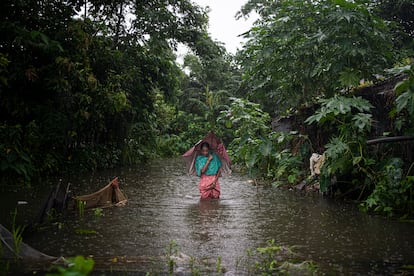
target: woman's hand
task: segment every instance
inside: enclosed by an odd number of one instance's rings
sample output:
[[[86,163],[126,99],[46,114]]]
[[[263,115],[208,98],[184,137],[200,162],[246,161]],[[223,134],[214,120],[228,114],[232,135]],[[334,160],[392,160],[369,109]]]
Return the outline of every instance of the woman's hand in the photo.
[[[215,189],[216,185],[216,180],[215,180],[210,184],[209,189],[210,190],[211,190]]]
[[[204,166],[201,170],[202,175],[204,172],[205,174],[206,169],[207,170],[210,163],[213,158],[214,157],[210,154],[208,157],[207,161]]]

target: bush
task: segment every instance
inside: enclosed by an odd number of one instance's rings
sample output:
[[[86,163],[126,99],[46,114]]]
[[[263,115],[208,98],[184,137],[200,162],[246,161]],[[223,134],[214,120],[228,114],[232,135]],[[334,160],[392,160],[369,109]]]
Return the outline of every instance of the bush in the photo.
[[[224,123],[227,127],[232,127],[236,137],[230,145],[230,150],[233,160],[247,169],[250,176],[255,177],[262,177],[267,179],[288,182],[292,184],[298,181],[303,175],[302,167],[303,163],[302,150],[307,143],[307,137],[300,135],[295,132],[289,133],[280,133],[271,131],[270,126],[270,117],[268,113],[262,111],[257,104],[241,99],[233,98],[229,109],[223,112],[219,120]],[[293,153],[289,148],[299,148]]]
[[[0,128],[0,142],[1,140],[0,149],[0,171],[3,176],[11,177],[19,179],[23,181],[30,182],[32,176],[35,174],[36,170],[35,164],[29,149],[25,147],[24,142],[24,128],[20,125],[10,126],[6,125],[2,125]]]
[[[372,165],[376,162],[367,156],[366,143],[368,134],[371,128],[372,116],[370,113],[372,106],[368,101],[359,97],[353,97],[335,96],[331,98],[320,100],[321,107],[311,116],[305,121],[309,124],[315,123],[328,129],[333,133],[329,143],[325,145],[326,161],[321,172],[320,186],[321,192],[327,192],[334,183],[335,176],[343,180],[350,179],[359,179],[363,176],[372,179],[375,173],[372,169]],[[352,182],[351,187],[347,187],[345,192],[356,188],[355,185],[365,186],[365,181]]]
[[[363,200],[359,207],[366,212],[370,210],[391,216],[395,213],[413,214],[413,189],[414,177],[409,175],[409,171],[404,177],[404,162],[399,158],[384,156],[374,159],[374,153],[368,150],[366,144],[371,126],[371,116],[369,112],[372,107],[370,103],[362,98],[336,96],[332,98],[321,100],[321,107],[312,116],[307,119],[308,123],[317,123],[322,126],[328,126],[330,130],[338,129],[332,136],[329,143],[325,145],[326,161],[321,171],[320,183],[322,192],[327,192],[333,195],[343,196],[348,195],[354,196],[354,199]],[[397,107],[399,113],[404,109],[398,108],[399,102],[397,97]]]
[[[403,166],[404,164],[402,160],[398,158],[392,158],[387,160],[380,170],[378,172],[374,189],[367,199],[360,204],[361,209],[365,211],[372,210],[390,216],[396,212],[400,213],[404,212],[413,213],[414,207],[414,203],[413,199],[414,195],[414,176],[403,176]]]

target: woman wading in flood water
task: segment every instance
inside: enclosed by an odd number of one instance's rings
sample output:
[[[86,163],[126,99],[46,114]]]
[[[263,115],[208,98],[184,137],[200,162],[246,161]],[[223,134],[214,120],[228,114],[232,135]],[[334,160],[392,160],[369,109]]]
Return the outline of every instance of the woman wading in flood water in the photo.
[[[217,154],[211,151],[209,143],[203,142],[200,147],[201,149],[200,153],[197,157],[195,163],[196,172],[200,179],[199,188],[201,199],[205,199],[209,198],[218,199],[220,196],[220,186],[218,180],[221,172],[221,168],[222,164]]]

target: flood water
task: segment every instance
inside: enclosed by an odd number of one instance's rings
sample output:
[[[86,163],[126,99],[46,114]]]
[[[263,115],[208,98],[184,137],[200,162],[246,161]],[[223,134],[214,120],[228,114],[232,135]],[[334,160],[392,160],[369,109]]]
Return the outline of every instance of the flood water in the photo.
[[[58,256],[90,255],[111,258],[117,256],[151,257],[163,255],[168,244],[173,240],[178,244],[180,251],[187,255],[202,259],[216,259],[221,256],[223,265],[229,271],[234,270],[237,262],[246,255],[246,250],[264,246],[268,240],[274,239],[276,244],[297,247],[293,250],[298,254],[300,259],[314,261],[319,267],[320,272],[331,274],[387,275],[397,272],[401,265],[414,265],[414,224],[406,223],[361,213],[354,205],[330,201],[317,196],[304,196],[288,190],[269,187],[256,187],[244,176],[236,174],[221,179],[222,197],[218,200],[200,202],[198,192],[198,178],[185,175],[184,166],[180,159],[154,161],[142,168],[109,170],[97,173],[88,177],[71,177],[62,180],[72,182],[74,194],[83,194],[95,191],[99,187],[105,185],[112,176],[119,176],[122,188],[129,199],[128,206],[104,209],[102,217],[95,217],[87,214],[81,223],[77,215],[70,213],[61,225],[57,224],[47,227],[37,234],[27,238],[25,242],[49,255]],[[77,234],[75,230],[81,228],[96,230],[96,234]]]

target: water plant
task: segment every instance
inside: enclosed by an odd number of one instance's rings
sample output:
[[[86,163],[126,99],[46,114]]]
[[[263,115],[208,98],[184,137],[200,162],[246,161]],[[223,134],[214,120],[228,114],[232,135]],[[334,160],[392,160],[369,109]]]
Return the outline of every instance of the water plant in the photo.
[[[169,258],[168,261],[168,271],[169,275],[173,275],[174,271],[175,264],[175,260],[173,258]]]
[[[75,233],[81,235],[90,235],[97,234],[97,231],[93,229],[75,229]]]
[[[308,260],[301,260],[293,250],[295,248],[276,244],[274,240],[269,240],[264,246],[253,249],[247,249],[245,254],[236,258],[234,270],[235,275],[316,275],[318,271],[316,264]],[[156,259],[151,260],[153,267],[145,275],[156,275],[165,274],[172,275],[178,272],[177,265],[178,261],[180,265],[180,271],[186,274],[195,276],[202,275],[220,275],[226,272],[222,260],[222,256],[218,256],[216,260],[207,258],[199,258],[192,256],[187,256],[179,252],[179,246],[173,239],[164,250],[165,258],[165,263],[163,264],[164,260]],[[188,270],[182,271],[183,267]]]
[[[0,276],[4,276],[9,275],[10,266],[10,262],[2,259],[4,253],[3,250],[3,245],[1,241],[0,244]]]
[[[81,219],[84,215],[86,204],[86,202],[81,200],[77,200],[77,206],[79,217],[81,217]]]
[[[10,261],[0,261],[0,275],[3,276],[3,275],[5,276],[10,275]]]
[[[222,257],[220,256],[218,256],[216,264],[216,273],[221,273],[223,268],[222,267]]]
[[[94,266],[94,260],[91,258],[86,258],[82,256],[75,256],[77,257],[65,259],[66,263],[66,265],[62,266],[54,266],[50,268],[50,271],[55,271],[50,273],[46,274],[46,276],[85,276],[89,275],[92,271]]]
[[[16,221],[17,213],[17,209],[16,209],[11,213],[12,215],[12,226],[11,231],[13,238],[13,243],[15,255],[15,257],[16,261],[19,257],[21,246],[21,244],[23,240],[22,235],[25,227],[21,225],[17,225]]]
[[[94,208],[93,211],[94,217],[97,218],[104,216],[103,209],[101,208]]]
[[[243,257],[236,257],[235,262],[235,273],[237,274],[239,270],[243,260]]]
[[[304,275],[315,275],[317,272],[317,266],[311,261],[306,261],[298,262],[292,258],[295,255],[291,247],[284,246],[275,244],[275,240],[272,239],[268,241],[266,245],[247,252],[249,261],[247,263],[248,274],[259,275],[287,275],[291,274]]]
[[[179,247],[176,241],[175,240],[171,240],[168,246],[165,251],[165,256],[167,260],[167,270],[169,274],[169,275],[173,275],[176,262],[174,258],[172,257],[175,255],[179,252]]]
[[[260,257],[260,260],[256,261],[255,264],[257,270],[266,273],[272,273],[277,271],[278,266],[278,262],[276,258],[279,252],[281,251],[282,247],[280,246],[275,245],[275,241],[273,240],[269,240],[267,246],[258,248],[256,250]]]
[[[192,256],[190,256],[190,260],[189,265],[190,271],[192,276],[196,276],[200,275],[200,270],[196,265],[196,258]]]

